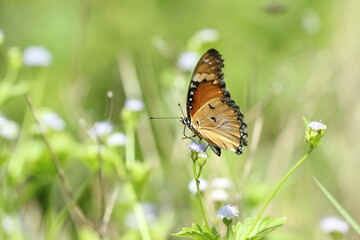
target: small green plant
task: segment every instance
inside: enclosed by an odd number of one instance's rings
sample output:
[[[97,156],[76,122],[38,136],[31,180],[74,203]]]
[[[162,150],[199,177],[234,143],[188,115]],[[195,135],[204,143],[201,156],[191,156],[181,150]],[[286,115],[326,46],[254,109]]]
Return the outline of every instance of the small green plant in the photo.
[[[239,212],[236,207],[229,204],[220,208],[218,212],[218,218],[221,218],[227,229],[225,239],[248,240],[256,240],[261,239],[273,231],[284,225],[287,217],[280,217],[272,218],[268,216],[262,217],[263,213],[268,205],[280,188],[290,176],[308,157],[315,148],[321,144],[321,139],[326,131],[326,125],[319,122],[309,122],[304,116],[305,132],[305,140],[309,146],[308,152],[289,170],[275,187],[270,194],[255,217],[247,217],[243,222],[239,221],[232,226],[235,217],[237,217]],[[204,223],[203,225],[193,224],[191,228],[184,228],[173,236],[186,237],[201,240],[214,240],[223,239],[220,235],[215,227],[211,227],[207,219],[205,210],[203,203],[199,185],[200,183],[199,179],[207,157],[205,144],[197,143],[193,141],[190,145],[191,155],[193,162],[193,171],[197,189],[197,194],[203,217]]]

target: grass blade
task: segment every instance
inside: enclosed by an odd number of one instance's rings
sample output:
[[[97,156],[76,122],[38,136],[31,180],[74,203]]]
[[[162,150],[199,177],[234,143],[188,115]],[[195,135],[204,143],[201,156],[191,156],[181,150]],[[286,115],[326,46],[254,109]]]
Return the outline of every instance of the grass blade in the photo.
[[[358,234],[360,235],[360,227],[356,222],[349,214],[336,200],[318,180],[314,177],[314,179],[317,184],[321,190],[328,199],[335,207],[343,217],[343,218],[347,220],[347,221]]]

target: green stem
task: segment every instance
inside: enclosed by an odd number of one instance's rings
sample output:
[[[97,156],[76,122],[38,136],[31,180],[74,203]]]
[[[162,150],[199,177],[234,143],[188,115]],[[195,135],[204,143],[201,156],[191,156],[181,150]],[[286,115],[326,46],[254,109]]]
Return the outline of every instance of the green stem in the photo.
[[[230,225],[231,224],[227,225],[227,235],[226,239],[229,240],[230,238]]]
[[[101,210],[100,217],[100,225],[101,223],[105,213],[105,193],[104,184],[103,171],[103,167],[102,148],[102,142],[100,138],[98,141],[97,153],[98,155],[98,162],[99,166],[98,167],[98,179],[99,183],[100,199],[100,212]]]
[[[126,128],[126,142],[125,155],[126,173],[126,177],[128,194],[132,202],[132,207],[139,227],[139,231],[141,236],[141,239],[146,240],[151,240],[150,231],[146,219],[144,211],[139,201],[139,198],[132,182],[131,176],[129,176],[129,170],[131,171],[136,161],[135,158],[135,128],[128,125]]]
[[[128,195],[129,195],[133,205],[133,210],[136,217],[139,228],[141,239],[146,240],[151,240],[151,238],[149,228],[146,219],[144,211],[141,205],[138,201],[136,192],[133,185],[130,183],[127,184]]]
[[[197,192],[198,197],[204,221],[205,221],[206,226],[209,230],[211,229],[207,220],[203,204],[200,190],[199,181],[200,175],[202,170],[202,166],[201,168],[200,166],[199,173],[197,173],[196,166],[197,166],[196,161],[197,160],[193,160],[193,171],[196,184]]]
[[[126,166],[128,170],[129,168],[129,167],[134,165],[135,161],[135,133],[133,128],[132,130],[129,126],[126,130],[126,145],[125,152]]]
[[[202,168],[201,166],[197,175],[197,179],[199,179],[201,175],[202,169]]]
[[[255,227],[257,223],[260,219],[263,213],[270,202],[280,188],[293,172],[305,161],[310,154],[314,148],[310,148],[308,152],[291,168],[281,180],[272,192],[260,210],[255,219],[253,223],[242,239],[244,240],[248,238],[248,237],[251,233]]]
[[[342,234],[338,233],[335,233],[331,234],[331,235],[334,240],[341,240],[342,238]]]

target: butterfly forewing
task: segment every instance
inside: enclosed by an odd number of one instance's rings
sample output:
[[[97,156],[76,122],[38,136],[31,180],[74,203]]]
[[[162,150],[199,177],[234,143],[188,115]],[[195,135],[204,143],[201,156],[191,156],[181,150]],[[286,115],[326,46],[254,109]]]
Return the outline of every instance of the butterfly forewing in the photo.
[[[229,93],[225,87],[224,76],[222,72],[223,64],[223,60],[218,52],[214,49],[210,49],[200,59],[195,69],[190,83],[187,102],[187,114],[190,121],[190,128],[201,138],[205,140],[209,143],[216,154],[220,156],[220,148],[230,150],[239,154],[242,153],[242,146],[246,144],[246,126],[239,108],[231,98]]]

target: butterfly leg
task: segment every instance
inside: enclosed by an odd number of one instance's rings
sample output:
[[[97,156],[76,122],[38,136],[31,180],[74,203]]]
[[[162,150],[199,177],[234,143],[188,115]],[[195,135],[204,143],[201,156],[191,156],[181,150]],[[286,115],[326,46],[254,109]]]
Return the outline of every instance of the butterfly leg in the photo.
[[[183,132],[183,136],[185,136],[181,139],[185,140],[183,139],[191,139],[195,137],[196,135],[191,136],[187,136],[186,133],[186,126],[184,126]]]

